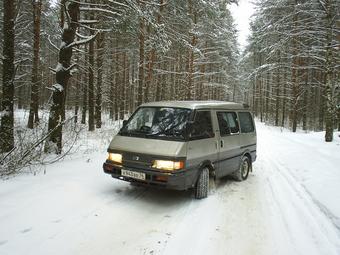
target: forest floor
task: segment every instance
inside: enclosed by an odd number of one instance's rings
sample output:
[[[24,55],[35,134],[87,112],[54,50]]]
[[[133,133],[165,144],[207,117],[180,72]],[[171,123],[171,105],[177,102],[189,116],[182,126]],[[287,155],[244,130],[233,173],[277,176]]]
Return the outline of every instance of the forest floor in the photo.
[[[114,179],[102,172],[102,164],[106,157],[106,145],[94,135],[87,143],[92,145],[92,150],[84,150],[66,157],[63,161],[50,165],[35,175],[31,173],[22,174],[0,182],[0,255],[79,254],[128,254],[242,254],[247,255],[266,254],[317,254],[332,255],[340,254],[340,143],[339,132],[335,134],[335,141],[331,143],[323,142],[324,132],[292,133],[286,130],[267,126],[257,122],[258,138],[258,158],[247,181],[239,183],[227,178],[222,179],[217,182],[216,188],[207,199],[195,200],[191,192],[179,192],[131,186],[127,183]]]

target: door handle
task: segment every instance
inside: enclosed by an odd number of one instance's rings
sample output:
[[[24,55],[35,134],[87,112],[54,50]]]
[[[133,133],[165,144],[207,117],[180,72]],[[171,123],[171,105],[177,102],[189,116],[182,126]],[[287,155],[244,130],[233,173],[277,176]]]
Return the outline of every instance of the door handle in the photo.
[[[225,147],[224,146],[224,141],[222,140],[221,139],[220,144],[221,148]]]

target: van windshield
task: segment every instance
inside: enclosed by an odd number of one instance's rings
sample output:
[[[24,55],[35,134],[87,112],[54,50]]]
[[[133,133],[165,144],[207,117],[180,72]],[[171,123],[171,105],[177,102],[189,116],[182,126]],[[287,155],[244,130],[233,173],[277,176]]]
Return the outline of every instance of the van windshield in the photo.
[[[120,130],[119,134],[125,136],[129,136],[138,137],[159,139],[174,140],[185,140],[186,135],[185,134],[186,125],[189,120],[192,110],[183,108],[155,107],[142,107],[137,110],[129,120],[127,124]]]

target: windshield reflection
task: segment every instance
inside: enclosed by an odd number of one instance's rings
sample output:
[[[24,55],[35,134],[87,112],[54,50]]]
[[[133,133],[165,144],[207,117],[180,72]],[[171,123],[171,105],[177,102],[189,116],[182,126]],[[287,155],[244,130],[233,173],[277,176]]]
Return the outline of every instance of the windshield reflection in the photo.
[[[150,138],[160,139],[177,140],[185,140],[185,133],[186,125],[189,120],[192,110],[183,108],[153,107],[140,107],[135,113],[125,126],[124,126],[119,133],[120,135],[141,137]]]

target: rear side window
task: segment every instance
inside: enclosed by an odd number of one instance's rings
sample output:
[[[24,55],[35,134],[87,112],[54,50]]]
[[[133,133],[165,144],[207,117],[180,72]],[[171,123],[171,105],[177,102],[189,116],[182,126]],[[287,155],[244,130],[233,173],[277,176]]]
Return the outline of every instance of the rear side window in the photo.
[[[217,116],[220,130],[221,137],[222,136],[233,134],[238,134],[239,132],[239,127],[237,118],[237,114],[234,112],[217,112]]]
[[[212,126],[211,115],[209,111],[197,111],[195,115],[195,119],[192,127],[191,136],[192,139],[202,139],[214,137],[213,127]]]
[[[248,112],[240,112],[238,113],[240,122],[241,130],[242,133],[250,133],[254,132],[254,126],[252,117],[250,113]]]

